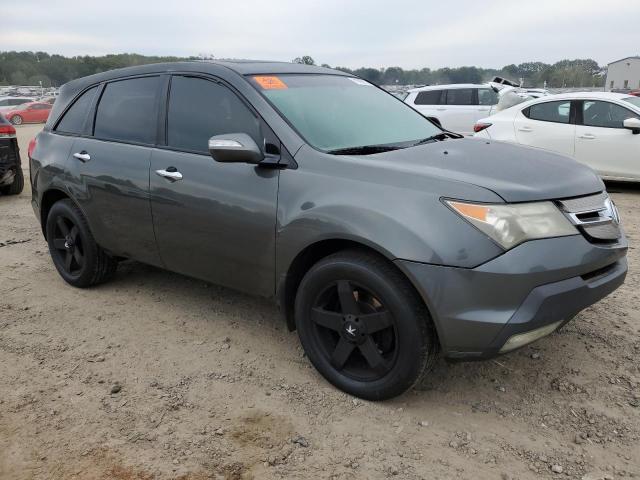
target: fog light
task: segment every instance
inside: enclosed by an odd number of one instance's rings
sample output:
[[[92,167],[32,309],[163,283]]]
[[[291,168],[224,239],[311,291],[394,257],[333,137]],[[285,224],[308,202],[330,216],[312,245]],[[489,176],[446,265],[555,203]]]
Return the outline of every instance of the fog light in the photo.
[[[557,329],[564,320],[560,320],[560,321],[523,333],[511,336],[505,343],[498,353],[508,352],[528,344],[543,337],[548,335]]]

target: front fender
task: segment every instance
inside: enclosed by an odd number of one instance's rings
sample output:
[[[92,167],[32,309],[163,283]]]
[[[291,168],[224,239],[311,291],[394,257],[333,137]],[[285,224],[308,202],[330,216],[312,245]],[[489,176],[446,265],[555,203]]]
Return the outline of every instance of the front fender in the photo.
[[[494,193],[478,187],[400,172],[361,167],[344,159],[323,158],[315,162],[296,154],[299,168],[295,170],[282,170],[280,178],[276,247],[276,278],[286,272],[296,256],[308,246],[319,241],[337,239],[354,241],[368,246],[392,260],[401,259],[430,264],[472,268],[502,253],[501,249],[478,230],[458,216],[442,203],[441,198],[448,196],[488,202],[498,200]],[[307,149],[304,156],[315,154]]]

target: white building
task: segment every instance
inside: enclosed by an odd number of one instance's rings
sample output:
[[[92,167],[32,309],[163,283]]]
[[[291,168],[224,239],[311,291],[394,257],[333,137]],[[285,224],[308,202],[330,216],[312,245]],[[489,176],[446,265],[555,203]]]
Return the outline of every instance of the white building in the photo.
[[[606,83],[606,90],[619,89],[640,89],[640,56],[632,56],[613,62],[608,65],[608,69]]]

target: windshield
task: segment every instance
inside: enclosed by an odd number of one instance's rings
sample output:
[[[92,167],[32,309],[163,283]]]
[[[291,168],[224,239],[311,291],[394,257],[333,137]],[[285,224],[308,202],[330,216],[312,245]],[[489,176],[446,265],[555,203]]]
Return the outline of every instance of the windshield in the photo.
[[[640,97],[626,97],[628,98],[623,98],[623,101],[630,103],[635,106],[639,108],[640,108]]]
[[[442,131],[410,107],[365,81],[357,78],[333,75],[306,75],[253,76],[251,80],[257,89],[270,101],[309,144],[318,149],[330,151],[366,146],[399,144],[404,147],[409,146],[422,139],[439,134]]]

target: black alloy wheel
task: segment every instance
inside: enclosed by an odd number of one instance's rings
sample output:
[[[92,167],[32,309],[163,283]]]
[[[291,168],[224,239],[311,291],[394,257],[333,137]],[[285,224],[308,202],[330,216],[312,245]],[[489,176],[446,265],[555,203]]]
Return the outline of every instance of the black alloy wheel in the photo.
[[[302,280],[298,288],[295,301],[295,320],[299,338],[310,361],[327,380],[347,393],[369,400],[381,400],[397,396],[413,386],[434,363],[438,350],[437,338],[426,306],[404,274],[391,262],[375,253],[361,250],[345,250],[326,257],[311,267]]]
[[[55,251],[53,254],[58,256],[58,260],[63,266],[66,273],[71,276],[78,276],[82,271],[85,261],[83,250],[82,240],[79,235],[79,230],[72,220],[60,214],[56,219],[54,230],[54,235],[52,240]]]
[[[347,280],[340,280],[331,285],[318,296],[311,313],[311,319],[314,324],[314,330],[320,346],[334,368],[353,379],[364,381],[375,380],[385,376],[391,369],[396,358],[398,344],[394,318],[375,294],[363,287]]]
[[[64,199],[57,202],[52,206],[48,214],[46,224],[46,237],[53,262],[60,275],[67,283],[80,288],[88,287],[102,282],[109,278],[115,271],[117,267],[117,261],[103,250],[95,241],[87,221],[82,212],[75,203],[68,199]]]

